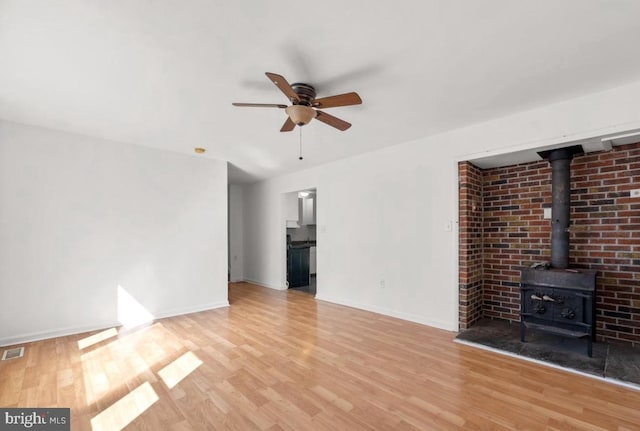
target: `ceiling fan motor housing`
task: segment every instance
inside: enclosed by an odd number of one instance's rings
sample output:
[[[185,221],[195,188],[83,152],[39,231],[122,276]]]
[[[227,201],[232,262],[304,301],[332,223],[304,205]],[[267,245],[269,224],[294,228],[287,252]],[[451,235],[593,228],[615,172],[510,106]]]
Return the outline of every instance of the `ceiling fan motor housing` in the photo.
[[[308,84],[302,83],[292,83],[291,87],[301,100],[298,102],[293,100],[292,103],[302,105],[311,106],[312,102],[316,96],[316,92],[314,87]]]

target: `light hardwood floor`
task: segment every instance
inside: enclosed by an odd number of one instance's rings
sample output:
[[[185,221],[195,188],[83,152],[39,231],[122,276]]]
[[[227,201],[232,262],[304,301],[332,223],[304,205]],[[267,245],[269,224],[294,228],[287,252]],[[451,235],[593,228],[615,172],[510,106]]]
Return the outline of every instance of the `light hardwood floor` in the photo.
[[[114,331],[71,336],[27,344],[26,357],[0,363],[0,407],[71,407],[72,429],[191,430],[583,430],[640,430],[640,392],[454,343],[452,333],[388,317],[314,300],[304,292],[280,292],[244,283],[230,284],[231,307],[160,320],[141,330],[118,334]]]

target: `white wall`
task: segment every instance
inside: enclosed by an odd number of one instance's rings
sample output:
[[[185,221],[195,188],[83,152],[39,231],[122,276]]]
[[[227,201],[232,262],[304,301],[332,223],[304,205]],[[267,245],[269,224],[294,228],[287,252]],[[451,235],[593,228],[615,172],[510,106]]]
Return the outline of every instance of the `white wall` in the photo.
[[[0,345],[117,325],[117,290],[120,285],[154,316],[158,317],[218,307],[227,305],[227,162],[181,155],[0,121],[0,337]]]
[[[317,213],[318,264],[322,269],[317,278],[317,298],[386,314],[451,330],[457,330],[458,288],[457,263],[457,225],[445,232],[447,221],[457,221],[457,161],[469,158],[542,146],[632,129],[640,128],[640,82],[632,85],[576,99],[388,148],[254,184],[245,188],[245,278],[269,287],[284,288],[285,273],[283,243],[283,193],[315,187],[322,200]]]
[[[244,280],[244,274],[243,269],[244,265],[243,236],[244,210],[243,212],[243,185],[231,184],[229,186],[229,259],[230,281],[235,282]]]

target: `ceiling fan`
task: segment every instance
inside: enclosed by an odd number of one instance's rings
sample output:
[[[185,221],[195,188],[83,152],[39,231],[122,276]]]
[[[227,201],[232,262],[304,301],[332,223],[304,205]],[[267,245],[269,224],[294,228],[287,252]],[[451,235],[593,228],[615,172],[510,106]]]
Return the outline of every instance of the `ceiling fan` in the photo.
[[[301,126],[308,124],[314,118],[339,130],[343,131],[351,127],[351,124],[336,117],[319,110],[329,108],[361,104],[362,100],[357,93],[353,92],[316,99],[316,92],[314,86],[304,83],[297,83],[289,84],[283,76],[273,73],[266,72],[266,76],[280,89],[292,104],[289,106],[282,104],[240,103],[233,103],[233,106],[246,107],[268,107],[285,109],[288,117],[280,131],[285,132],[292,131],[296,125]]]

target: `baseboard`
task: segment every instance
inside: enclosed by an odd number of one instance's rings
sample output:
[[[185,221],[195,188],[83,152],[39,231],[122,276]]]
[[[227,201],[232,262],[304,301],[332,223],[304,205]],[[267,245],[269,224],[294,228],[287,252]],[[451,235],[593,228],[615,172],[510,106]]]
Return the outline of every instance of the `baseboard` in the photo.
[[[2,347],[20,344],[73,335],[122,326],[119,322],[91,325],[87,325],[71,327],[47,331],[42,331],[18,335],[4,338],[0,338],[0,347]],[[181,315],[193,313],[225,307],[229,306],[228,301],[220,301],[218,302],[210,303],[193,307],[185,307],[173,309],[154,315],[154,321],[160,319]]]
[[[53,330],[35,332],[8,337],[0,338],[0,347],[26,343],[67,336],[94,331],[107,329],[109,328],[122,326],[118,321],[110,324],[106,323],[102,324],[70,327]]]
[[[269,288],[277,290],[286,290],[286,287],[284,287],[280,285],[270,283],[245,277],[244,281],[250,283]]]
[[[380,314],[433,327],[444,330],[456,332],[457,330],[457,322],[453,325],[449,323],[431,319],[427,319],[422,316],[409,313],[401,312],[369,304],[361,303],[342,298],[319,295],[317,293],[315,299],[333,303]]]
[[[193,307],[186,307],[178,308],[170,310],[154,315],[154,320],[159,319],[188,314],[220,308],[226,307],[230,306],[227,300],[222,301],[200,305]]]

